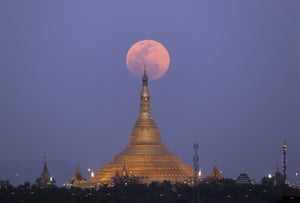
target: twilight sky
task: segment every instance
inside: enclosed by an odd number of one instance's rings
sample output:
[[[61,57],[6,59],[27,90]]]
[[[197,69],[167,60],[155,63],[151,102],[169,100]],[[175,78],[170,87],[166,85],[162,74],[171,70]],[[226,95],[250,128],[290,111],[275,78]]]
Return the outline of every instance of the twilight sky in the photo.
[[[126,69],[126,54],[131,45],[137,41],[145,39],[153,39],[161,42],[169,51],[171,62],[168,72],[159,80],[150,82],[151,101],[154,118],[160,130],[164,144],[187,164],[192,165],[193,143],[199,143],[200,168],[204,168],[205,177],[209,173],[215,160],[225,177],[236,178],[240,172],[248,172],[249,176],[258,180],[267,174],[275,172],[276,164],[281,164],[281,145],[284,140],[288,143],[288,178],[294,178],[296,172],[300,172],[300,90],[300,0],[280,1],[274,0],[230,1],[100,1],[94,0],[86,1],[56,0],[42,1],[0,0],[0,7],[0,151],[0,160],[41,160],[45,153],[49,159],[78,162],[84,171],[88,166],[95,170],[107,163],[129,143],[130,134],[138,115],[141,81],[132,76]]]

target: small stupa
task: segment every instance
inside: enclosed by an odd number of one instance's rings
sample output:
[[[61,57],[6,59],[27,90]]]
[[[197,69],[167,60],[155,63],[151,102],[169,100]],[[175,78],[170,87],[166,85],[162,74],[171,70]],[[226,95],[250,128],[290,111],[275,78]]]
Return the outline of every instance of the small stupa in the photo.
[[[46,156],[44,156],[44,164],[41,176],[40,177],[36,179],[36,184],[38,187],[42,187],[42,188],[50,186],[54,184],[55,182],[54,178],[50,176],[48,169]]]
[[[79,165],[78,163],[75,169],[74,173],[70,180],[70,184],[77,184],[75,183],[83,181],[85,180],[82,175],[80,171]]]
[[[210,174],[204,181],[204,182],[209,183],[213,182],[217,182],[225,178],[223,177],[222,173],[218,170],[217,166],[216,161],[215,161],[212,169]]]

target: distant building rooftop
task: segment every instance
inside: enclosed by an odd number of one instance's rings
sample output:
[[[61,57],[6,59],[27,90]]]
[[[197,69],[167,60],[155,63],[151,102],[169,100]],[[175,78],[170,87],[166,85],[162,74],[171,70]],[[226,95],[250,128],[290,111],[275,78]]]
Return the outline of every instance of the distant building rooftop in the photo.
[[[236,183],[239,184],[253,184],[255,183],[254,180],[250,179],[247,173],[241,173],[236,180]]]

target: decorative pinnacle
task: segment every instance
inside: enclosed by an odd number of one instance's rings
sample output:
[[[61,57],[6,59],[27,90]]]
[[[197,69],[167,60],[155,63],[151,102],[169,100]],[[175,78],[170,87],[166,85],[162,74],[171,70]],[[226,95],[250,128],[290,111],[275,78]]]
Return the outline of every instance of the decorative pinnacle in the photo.
[[[146,72],[146,66],[144,66],[144,74],[142,79],[143,85],[141,95],[140,111],[139,115],[139,119],[150,119],[152,120],[151,108],[150,105],[150,95],[148,91],[148,78]]]
[[[147,81],[148,83],[148,78],[146,72],[146,67],[144,64],[144,69],[143,82],[143,86],[148,86]]]

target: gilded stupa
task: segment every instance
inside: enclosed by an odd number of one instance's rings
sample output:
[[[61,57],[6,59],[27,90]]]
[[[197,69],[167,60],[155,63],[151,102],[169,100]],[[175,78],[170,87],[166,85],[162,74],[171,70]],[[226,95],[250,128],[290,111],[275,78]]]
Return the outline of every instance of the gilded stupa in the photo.
[[[39,187],[44,188],[50,186],[52,186],[55,182],[54,178],[50,176],[48,169],[46,156],[44,156],[44,164],[41,176],[40,177],[36,179],[36,185]]]
[[[216,162],[215,162],[211,171],[210,175],[206,178],[204,180],[205,183],[219,182],[220,181],[224,179],[224,178],[221,171],[218,170]]]
[[[141,183],[145,183],[169,181],[172,183],[179,183],[190,182],[194,175],[192,168],[185,164],[175,155],[168,150],[161,140],[160,132],[152,116],[150,102],[150,95],[148,89],[148,78],[146,74],[146,70],[145,68],[142,80],[142,88],[140,100],[140,108],[137,120],[131,134],[130,142],[122,152],[114,157],[111,162],[100,168],[90,180],[81,183],[81,186],[100,186],[105,184],[110,185],[114,185],[114,180],[118,177],[126,179],[136,180]]]

